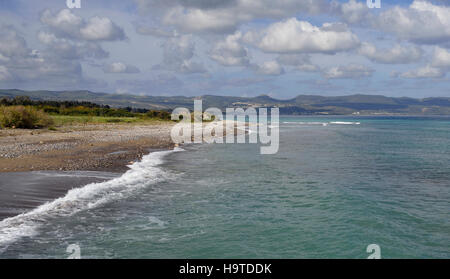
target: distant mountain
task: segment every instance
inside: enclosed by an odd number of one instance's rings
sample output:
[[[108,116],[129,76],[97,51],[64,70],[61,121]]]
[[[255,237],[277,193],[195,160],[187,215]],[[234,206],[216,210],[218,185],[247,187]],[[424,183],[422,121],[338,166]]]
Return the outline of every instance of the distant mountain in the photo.
[[[403,98],[395,98],[378,95],[363,95],[335,96],[331,97],[311,95],[300,95],[292,99],[284,100],[278,100],[266,95],[262,95],[255,97],[241,97],[206,95],[196,97],[174,96],[142,96],[122,94],[97,93],[89,91],[26,91],[14,89],[0,89],[0,97],[28,96],[33,99],[40,100],[68,100],[85,101],[117,107],[126,107],[171,110],[177,107],[185,107],[193,109],[194,99],[203,99],[203,108],[216,107],[223,110],[228,107],[242,108],[255,107],[280,107],[280,114],[336,114],[340,115],[351,114],[404,114],[427,115],[450,115],[450,98],[444,97],[419,99],[402,97]]]

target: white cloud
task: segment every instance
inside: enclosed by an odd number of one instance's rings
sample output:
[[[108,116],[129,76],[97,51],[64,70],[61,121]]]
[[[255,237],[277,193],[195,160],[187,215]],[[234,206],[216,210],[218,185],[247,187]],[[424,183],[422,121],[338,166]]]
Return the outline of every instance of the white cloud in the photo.
[[[105,40],[103,41],[119,40],[123,40],[125,37],[124,31],[119,27],[112,22],[109,18],[103,17],[97,17],[97,16],[90,19],[89,20],[84,27],[80,29],[80,33],[83,39],[88,40],[94,41],[98,41]]]
[[[6,81],[12,79],[12,77],[8,70],[5,66],[0,65],[0,81]]]
[[[52,31],[55,34],[59,37],[81,40],[94,41],[106,41],[125,40],[125,34],[123,30],[108,18],[95,16],[86,21],[82,18],[73,14],[71,10],[64,9],[55,14],[54,14],[49,10],[45,10],[41,15],[41,22],[48,26]]]
[[[369,8],[367,6],[366,1],[360,2],[355,1],[357,0],[350,0],[346,3],[332,2],[332,8],[345,22],[353,24],[362,22],[363,20],[367,20],[372,17],[369,12]]]
[[[114,62],[104,66],[104,69],[103,69],[105,73],[125,73],[130,74],[135,73],[139,73],[140,71],[137,67],[130,65],[125,64],[121,62]]]
[[[415,69],[401,74],[400,76],[404,78],[440,78],[445,76],[445,72],[442,70],[438,68],[433,67],[429,65],[428,65],[421,68]]]
[[[25,40],[17,34],[17,32],[12,26],[8,26],[4,25],[5,26],[0,26],[0,55],[3,57],[2,60],[8,60],[10,57],[21,56],[27,55],[28,51]]]
[[[445,49],[436,46],[434,50],[433,56],[430,64],[424,66],[417,69],[415,69],[402,73],[396,73],[394,77],[400,77],[413,79],[418,78],[441,78],[445,76],[450,69],[450,53]]]
[[[190,33],[201,32],[222,32],[231,33],[235,31],[241,23],[247,22],[259,18],[273,18],[278,19],[295,15],[299,13],[316,14],[329,9],[328,3],[324,0],[282,0],[278,1],[266,0],[241,0],[221,1],[201,0],[179,1],[173,0],[162,3],[152,0],[137,0],[141,12],[153,12],[157,16],[162,10],[162,23],[174,26],[181,31]]]
[[[43,52],[29,48],[24,38],[20,36],[16,30],[11,26],[0,26],[0,37],[5,39],[0,40],[0,56],[3,57],[0,62],[2,80],[6,86],[20,84],[21,87],[31,84],[36,88],[42,86],[46,88],[56,85],[63,85],[63,87],[69,85],[78,87],[81,84],[90,82],[82,76],[82,67],[78,60],[70,59],[66,59],[50,49]],[[52,36],[43,36],[43,40],[49,42],[53,39]]]
[[[63,38],[58,38],[52,33],[44,32],[42,31],[38,33],[38,40],[47,46],[47,50],[54,55],[59,57],[63,59],[78,59],[93,58],[100,59],[108,57],[109,53],[104,50],[98,43],[90,42],[85,42],[75,41]]]
[[[193,61],[195,46],[191,35],[182,35],[184,36],[175,37],[167,39],[163,45],[164,51],[163,60],[161,64],[155,66],[154,69],[158,71],[158,69],[171,71],[188,74],[197,73],[205,73],[206,71],[205,67],[200,63]]]
[[[242,32],[237,32],[232,35],[228,35],[224,40],[219,42],[215,44],[210,54],[210,58],[214,60],[220,64],[224,66],[248,66],[250,62],[248,55],[248,50],[243,46],[241,42],[242,36]]]
[[[358,37],[349,30],[345,24],[333,23],[324,23],[322,27],[317,27],[305,21],[299,21],[295,18],[291,18],[286,20],[272,24],[267,28],[261,31],[250,31],[245,34],[244,38],[246,42],[254,44],[262,50],[267,52],[284,53],[334,53],[349,50],[359,46],[359,42]]]
[[[450,42],[450,7],[446,6],[440,6],[421,0],[415,0],[408,8],[404,8],[397,6],[380,14],[373,24],[375,28],[380,28],[387,32],[394,33],[400,38],[418,43],[429,44]]]
[[[357,64],[348,64],[350,65],[332,67],[324,70],[322,74],[325,78],[330,79],[354,79],[368,77],[372,75],[374,71],[374,70],[366,66]]]
[[[215,10],[187,9],[181,6],[170,9],[162,20],[164,24],[174,25],[182,31],[187,32],[230,32],[236,29],[238,21],[239,22],[245,19],[243,18],[239,19],[239,14],[225,12],[222,10]]]
[[[67,9],[64,9],[55,14],[53,14],[50,10],[46,10],[42,13],[40,18],[41,22],[45,24],[57,32],[62,35],[68,35],[73,36],[78,35],[79,30],[83,24],[83,20],[81,17],[77,16],[70,11],[72,10]]]
[[[359,49],[359,53],[365,56],[371,60],[378,63],[387,64],[406,64],[416,62],[422,58],[423,52],[419,47],[411,46],[413,47],[405,47],[398,44],[393,47],[389,49],[377,49],[373,44],[367,43],[363,43]]]
[[[276,61],[267,61],[262,64],[257,66],[257,71],[259,74],[268,75],[280,75],[284,73],[284,70],[282,66]]]
[[[450,52],[445,49],[439,47],[435,47],[435,48],[432,60],[432,65],[433,67],[444,68],[449,68],[450,70]]]

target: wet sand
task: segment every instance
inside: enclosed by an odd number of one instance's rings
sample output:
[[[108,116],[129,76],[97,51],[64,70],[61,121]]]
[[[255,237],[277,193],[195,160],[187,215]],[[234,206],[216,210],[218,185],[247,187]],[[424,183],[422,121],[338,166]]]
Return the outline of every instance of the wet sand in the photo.
[[[61,128],[57,131],[16,129],[0,130],[0,220],[20,214],[35,208],[44,203],[63,196],[72,188],[80,187],[90,183],[108,180],[120,175],[128,169],[127,165],[131,164],[152,151],[170,149],[174,145],[170,139],[170,130],[174,123],[168,122],[148,125],[124,125],[116,124],[69,126]]]
[[[15,216],[35,208],[42,204],[63,196],[71,189],[93,183],[109,180],[120,175],[120,173],[106,172],[73,171],[68,172],[42,171],[38,172],[1,173],[0,174],[0,220],[6,218]]]
[[[64,196],[70,189],[83,186],[94,182],[100,182],[111,179],[128,170],[127,166],[139,160],[145,155],[155,151],[171,149],[175,146],[170,137],[170,132],[174,123],[169,122],[147,125],[126,125],[112,124],[73,126],[61,128],[57,131],[16,129],[0,130],[0,220],[20,214],[35,208],[47,202]],[[239,134],[234,127],[229,133]],[[224,134],[228,133],[224,127]]]

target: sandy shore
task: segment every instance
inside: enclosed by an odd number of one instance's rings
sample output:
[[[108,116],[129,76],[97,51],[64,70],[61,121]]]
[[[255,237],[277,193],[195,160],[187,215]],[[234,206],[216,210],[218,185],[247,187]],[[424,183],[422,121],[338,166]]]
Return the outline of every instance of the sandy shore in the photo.
[[[92,124],[76,126],[67,126],[56,131],[43,130],[10,129],[0,130],[0,172],[19,172],[51,170],[62,171],[99,171],[122,172],[128,170],[126,166],[133,163],[152,151],[170,149],[175,145],[170,136],[170,132],[175,123],[171,122],[160,122],[152,124],[143,125],[129,124]],[[227,131],[226,121],[222,121],[224,128],[224,135],[230,133],[237,134],[245,132],[232,127],[231,131]]]
[[[161,122],[156,124],[141,125],[129,124],[110,124],[74,126],[67,126],[56,131],[14,129],[0,130],[0,220],[20,214],[47,202],[63,196],[71,189],[91,183],[107,180],[128,170],[128,166],[153,151],[172,149],[175,145],[170,136],[171,129],[176,123],[168,122]],[[239,134],[246,131],[239,131],[233,126],[229,131],[224,126],[224,135],[228,133]]]
[[[166,122],[161,124],[138,125],[116,124],[111,124],[72,126],[62,128],[57,131],[16,129],[0,130],[0,172],[21,172],[43,170],[50,170],[69,171],[78,170],[101,171],[125,171],[127,165],[139,159],[153,150],[169,149],[174,145],[170,138],[170,131],[174,123]]]

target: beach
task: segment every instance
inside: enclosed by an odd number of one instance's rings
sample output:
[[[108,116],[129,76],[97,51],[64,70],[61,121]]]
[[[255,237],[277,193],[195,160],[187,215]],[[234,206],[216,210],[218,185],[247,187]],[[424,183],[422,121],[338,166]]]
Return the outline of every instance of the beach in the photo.
[[[260,155],[260,144],[187,144],[147,153],[133,164],[125,163],[127,171],[49,171],[0,173],[0,202],[3,213],[11,217],[0,221],[0,258],[67,258],[66,248],[73,243],[79,245],[82,258],[357,258],[367,258],[366,247],[370,244],[380,245],[383,258],[446,258],[449,254],[448,247],[442,244],[448,242],[449,157],[448,118],[386,117],[280,117],[280,150],[274,155]]]
[[[110,124],[98,124],[61,127],[58,131],[17,129],[0,130],[0,172],[20,172],[44,170],[71,171],[77,170],[98,171],[116,171],[121,172],[127,169],[126,165],[131,164],[152,150],[159,150],[172,148],[173,144],[170,138],[170,129],[174,124],[172,122],[144,125]]]
[[[130,165],[140,161],[144,156],[157,151],[173,150],[175,146],[170,136],[170,132],[175,122],[159,122],[145,125],[127,124],[96,124],[64,126],[55,131],[43,129],[36,130],[22,129],[8,129],[0,130],[0,220],[27,212],[43,204],[64,196],[69,190],[93,183],[103,182],[119,176],[130,169]],[[224,126],[224,135],[228,132]]]
[[[0,220],[23,213],[55,199],[63,196],[71,189],[93,183],[109,180],[128,170],[127,165],[131,165],[152,151],[172,149],[174,145],[170,138],[170,129],[174,124],[170,122],[145,125],[113,124],[97,124],[59,127],[58,131],[17,129],[0,130]]]

